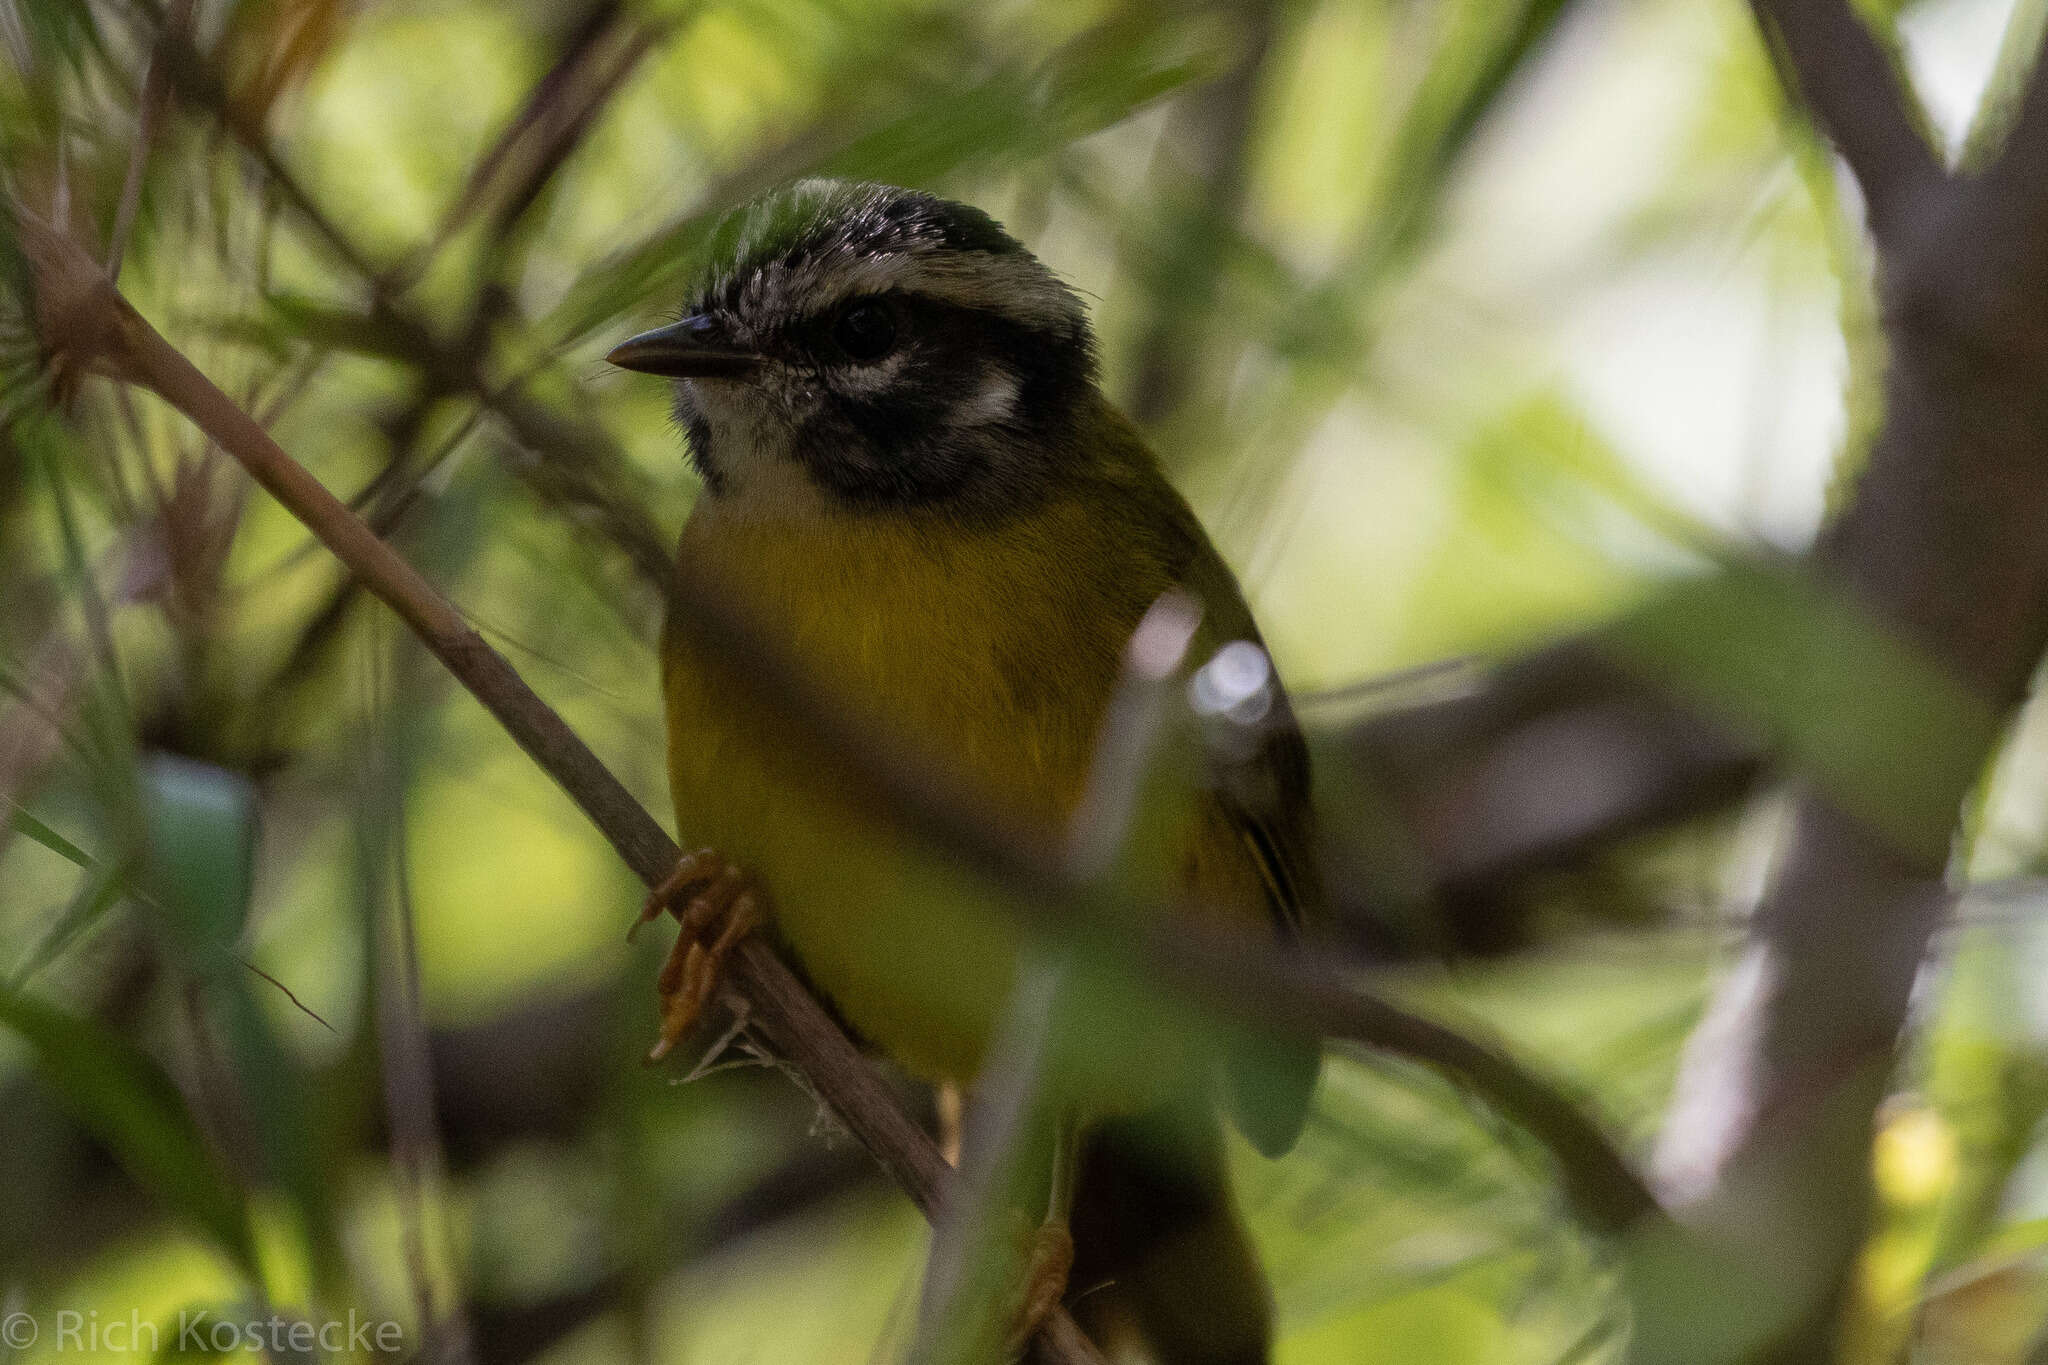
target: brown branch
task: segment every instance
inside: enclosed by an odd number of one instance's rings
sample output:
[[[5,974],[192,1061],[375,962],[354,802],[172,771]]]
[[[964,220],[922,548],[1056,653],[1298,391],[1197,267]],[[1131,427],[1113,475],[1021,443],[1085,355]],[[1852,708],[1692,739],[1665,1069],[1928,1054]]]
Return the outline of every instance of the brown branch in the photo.
[[[1302,1034],[1356,1044],[1374,1054],[1403,1058],[1422,1065],[1483,1098],[1493,1108],[1537,1139],[1549,1152],[1575,1214],[1592,1229],[1606,1233],[1640,1232],[1665,1221],[1659,1201],[1627,1158],[1574,1098],[1517,1062],[1504,1049],[1362,991],[1330,962],[1253,943],[1245,934],[1183,919],[1146,932],[1139,946],[1143,961],[1199,1002],[1260,1031]]]
[[[1874,236],[1886,241],[1913,201],[1947,177],[1923,131],[1911,95],[1894,60],[1846,0],[1751,0],[1751,6],[1787,87],[1795,89],[1814,120],[1846,162],[1862,188]]]
[[[1440,695],[1412,698],[1347,722],[1319,742],[1319,762],[1352,768],[1370,785],[1394,818],[1406,856],[1363,869],[1337,888],[1345,925],[1377,940],[1402,926],[1386,924],[1378,899],[1427,903],[1418,932],[1427,942],[1396,942],[1392,948],[1488,952],[1512,949],[1523,941],[1522,884],[1534,873],[1576,865],[1624,839],[1705,816],[1733,805],[1751,790],[1764,761],[1762,746],[1669,699],[1610,657],[1597,630],[1536,652],[1475,680],[1468,669],[1434,687]],[[1398,864],[1406,874],[1391,885]]]

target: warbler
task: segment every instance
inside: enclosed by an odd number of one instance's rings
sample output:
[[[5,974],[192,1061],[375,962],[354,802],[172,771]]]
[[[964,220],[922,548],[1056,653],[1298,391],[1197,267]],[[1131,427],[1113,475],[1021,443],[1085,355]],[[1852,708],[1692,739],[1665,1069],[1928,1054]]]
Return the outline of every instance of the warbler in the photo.
[[[710,267],[679,322],[627,339],[607,357],[614,365],[674,379],[674,411],[703,488],[680,538],[681,569],[722,592],[877,736],[934,755],[1008,819],[1056,837],[1080,803],[1127,641],[1156,599],[1178,591],[1200,604],[1197,652],[1260,638],[1233,576],[1133,425],[1100,393],[1094,334],[1078,296],[986,212],[923,192],[865,183],[806,179],[731,214],[710,237]],[[704,843],[648,901],[646,919],[673,909],[684,930],[661,973],[661,1055],[694,1023],[731,944],[766,922],[859,1037],[922,1077],[971,1085],[1018,964],[1020,929],[942,861],[929,858],[789,736],[737,675],[671,623],[661,647],[670,777],[679,828]],[[1227,1190],[1214,1097],[1220,1092],[1255,1145],[1272,1155],[1290,1148],[1304,1120],[1320,1056],[1309,1042],[1189,1064],[1168,1032],[1136,1029],[1113,1045],[1158,1049],[1160,1084],[1086,1117],[1070,1193],[1073,1265],[1033,1263],[1053,1283],[1024,1293],[1026,1315],[1041,1313],[1065,1281],[1084,1326],[1107,1342],[1134,1336],[1160,1365],[1265,1361],[1271,1333],[1271,1294]],[[1202,786],[1188,796],[1170,900],[1292,935],[1321,912],[1303,743],[1276,683],[1248,782]],[[1179,1119],[1179,1141],[1154,1143],[1159,1114]]]

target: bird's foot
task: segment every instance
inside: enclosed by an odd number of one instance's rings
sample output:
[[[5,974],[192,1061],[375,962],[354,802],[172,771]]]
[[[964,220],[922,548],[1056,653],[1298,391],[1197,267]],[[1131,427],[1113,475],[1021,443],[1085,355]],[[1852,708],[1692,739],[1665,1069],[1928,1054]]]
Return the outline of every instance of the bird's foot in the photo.
[[[1033,1233],[1017,1312],[1008,1346],[1011,1356],[1021,1350],[1065,1296],[1074,1260],[1074,1244],[1066,1219],[1054,1216],[1039,1224]]]
[[[715,991],[723,959],[736,943],[766,922],[761,896],[749,875],[708,848],[681,856],[674,871],[649,894],[633,931],[669,910],[678,919],[679,933],[658,975],[657,986],[661,1020],[658,1039],[647,1054],[649,1063],[660,1062],[696,1024]]]

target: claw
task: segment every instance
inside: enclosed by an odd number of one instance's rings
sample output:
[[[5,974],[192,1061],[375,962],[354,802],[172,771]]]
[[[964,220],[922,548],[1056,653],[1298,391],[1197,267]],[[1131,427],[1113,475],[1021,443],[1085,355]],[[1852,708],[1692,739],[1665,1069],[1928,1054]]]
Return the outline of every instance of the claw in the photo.
[[[672,1051],[677,1041],[693,1029],[715,992],[722,960],[740,940],[766,922],[762,903],[746,874],[712,850],[700,850],[679,860],[677,870],[651,892],[639,923],[644,923],[667,910],[675,912],[680,931],[656,979],[661,1021],[658,1038],[647,1054],[648,1063],[658,1063]],[[693,890],[691,898],[678,910],[675,902]]]
[[[662,882],[650,890],[635,921],[626,934],[628,942],[632,942],[642,926],[658,918],[687,892],[731,870],[716,850],[701,849],[679,857],[676,866]]]
[[[1012,1354],[1022,1349],[1065,1295],[1074,1260],[1074,1243],[1065,1218],[1050,1218],[1038,1226],[1033,1237],[1019,1311],[1008,1346]]]

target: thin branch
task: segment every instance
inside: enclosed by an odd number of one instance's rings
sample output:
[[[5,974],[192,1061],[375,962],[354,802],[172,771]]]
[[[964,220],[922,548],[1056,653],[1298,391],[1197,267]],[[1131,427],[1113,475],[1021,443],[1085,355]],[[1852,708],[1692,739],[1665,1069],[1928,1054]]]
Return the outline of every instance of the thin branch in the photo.
[[[1787,87],[1796,90],[1808,112],[1846,162],[1862,188],[1873,232],[1881,241],[1889,239],[1911,202],[1946,179],[1946,173],[1926,138],[1911,95],[1896,62],[1846,0],[1750,0]]]
[[[533,86],[525,103],[478,161],[434,232],[391,271],[390,285],[404,285],[418,278],[434,255],[492,198],[498,199],[491,227],[493,238],[502,238],[548,184],[640,62],[671,30],[667,23],[637,21],[625,27],[626,9],[616,0],[600,0],[573,24],[551,69]]]
[[[1011,1287],[1022,1279],[1027,1267],[1025,1249],[1014,1235],[1017,1216],[1042,1217],[1059,1162],[1059,1131],[1065,1112],[1058,1083],[1060,1012],[1073,971],[1063,954],[1022,962],[968,1107],[958,1194],[934,1229],[917,1335],[908,1356],[911,1365],[949,1365],[1000,1358],[1011,1324],[1003,1321]]]
[[[1398,682],[1390,699],[1322,734],[1318,763],[1348,765],[1380,797],[1408,859],[1380,858],[1337,884],[1338,912],[1346,928],[1370,937],[1400,931],[1374,899],[1429,905],[1410,941],[1392,944],[1394,950],[1500,951],[1521,941],[1526,913],[1515,892],[1531,873],[1577,864],[1629,837],[1702,817],[1733,805],[1751,790],[1764,763],[1763,746],[1658,693],[1653,686],[1617,665],[1597,628],[1482,674],[1471,668]],[[1336,702],[1310,700],[1302,709],[1335,712]]]
[[[137,126],[108,248],[106,264],[109,281],[117,281],[139,207],[147,161],[171,93],[162,41],[152,47],[149,62],[137,103]],[[180,40],[189,31],[193,0],[171,0],[166,20],[166,33]]]
[[[409,774],[404,770],[402,721],[387,694],[388,674],[419,657],[408,649],[393,667],[392,652],[380,648],[372,659],[372,716],[377,733],[366,758],[365,784],[376,807],[365,821],[364,896],[369,917],[379,1056],[401,1228],[403,1254],[422,1337],[421,1357],[438,1365],[468,1365],[476,1358],[458,1281],[452,1304],[442,1305],[428,1259],[427,1217],[445,1178],[445,1153],[435,1118],[436,1108],[430,1051],[423,1014],[404,796]]]
[[[1548,1148],[1575,1213],[1592,1229],[1617,1234],[1662,1222],[1664,1212],[1646,1182],[1579,1102],[1495,1045],[1360,990],[1328,961],[1253,944],[1245,934],[1185,920],[1147,931],[1140,946],[1144,960],[1197,1001],[1252,1027],[1357,1044],[1375,1054],[1400,1057],[1421,1064],[1477,1095]]]
[[[339,1036],[337,1030],[325,1018],[305,1004],[284,982],[246,958],[237,956],[236,960],[254,975],[280,992],[294,1008],[333,1035]]]
[[[136,8],[149,22],[137,28],[145,40],[157,44],[162,66],[183,96],[215,114],[239,144],[256,159],[263,174],[291,208],[309,225],[329,251],[361,279],[374,282],[383,278],[367,257],[327,214],[270,147],[260,124],[251,120],[246,109],[234,99],[191,42],[189,36],[168,26],[167,16],[154,0],[136,0]]]

